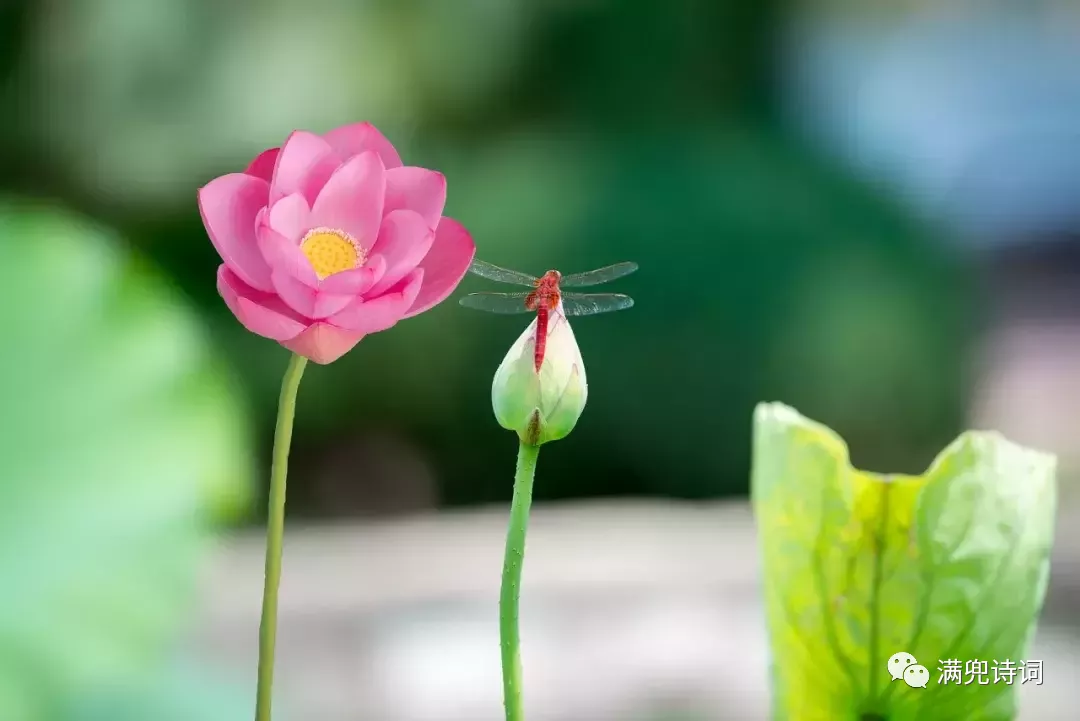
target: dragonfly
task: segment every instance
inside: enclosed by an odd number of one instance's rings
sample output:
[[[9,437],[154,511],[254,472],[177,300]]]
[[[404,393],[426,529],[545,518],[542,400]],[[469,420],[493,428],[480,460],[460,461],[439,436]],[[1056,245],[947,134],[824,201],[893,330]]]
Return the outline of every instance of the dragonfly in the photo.
[[[628,309],[634,305],[633,299],[627,295],[614,293],[564,293],[561,288],[574,288],[600,285],[628,275],[639,268],[634,262],[622,262],[585,272],[563,276],[558,270],[550,270],[540,277],[500,267],[474,258],[469,269],[470,273],[493,281],[529,287],[533,290],[516,292],[477,292],[461,297],[460,304],[469,308],[501,314],[511,314],[535,312],[537,316],[537,326],[534,359],[535,368],[538,373],[544,358],[550,313],[558,309],[561,301],[563,316],[583,316]]]

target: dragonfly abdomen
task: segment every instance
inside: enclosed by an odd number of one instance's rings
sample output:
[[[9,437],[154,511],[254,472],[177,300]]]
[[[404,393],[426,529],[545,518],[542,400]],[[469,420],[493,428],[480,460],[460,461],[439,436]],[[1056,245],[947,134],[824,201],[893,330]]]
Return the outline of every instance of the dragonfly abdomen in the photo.
[[[537,316],[536,335],[534,347],[534,367],[536,372],[539,373],[542,365],[546,348],[546,342],[548,333],[549,315],[549,310],[542,305],[537,308]]]

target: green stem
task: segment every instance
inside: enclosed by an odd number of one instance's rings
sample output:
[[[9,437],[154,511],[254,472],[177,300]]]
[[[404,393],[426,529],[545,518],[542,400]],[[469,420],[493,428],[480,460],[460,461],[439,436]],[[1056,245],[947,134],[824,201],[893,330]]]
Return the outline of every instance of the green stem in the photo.
[[[504,702],[507,721],[524,721],[524,714],[522,703],[519,622],[519,594],[528,518],[532,497],[533,482],[539,447],[522,442],[519,448],[502,577],[500,600],[500,628]]]
[[[260,627],[257,692],[255,721],[270,721],[279,589],[284,528],[287,467],[294,419],[297,390],[307,362],[303,356],[293,354],[283,378],[279,399],[278,413],[275,431],[269,494],[264,586]]]

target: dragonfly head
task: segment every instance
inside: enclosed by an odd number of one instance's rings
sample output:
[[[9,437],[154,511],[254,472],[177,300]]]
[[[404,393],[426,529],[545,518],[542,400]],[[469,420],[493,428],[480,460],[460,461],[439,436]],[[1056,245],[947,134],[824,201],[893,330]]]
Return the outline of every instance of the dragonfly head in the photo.
[[[545,286],[550,288],[553,287],[557,287],[562,276],[559,271],[553,269],[546,272],[542,277],[538,279],[536,284],[538,287]]]

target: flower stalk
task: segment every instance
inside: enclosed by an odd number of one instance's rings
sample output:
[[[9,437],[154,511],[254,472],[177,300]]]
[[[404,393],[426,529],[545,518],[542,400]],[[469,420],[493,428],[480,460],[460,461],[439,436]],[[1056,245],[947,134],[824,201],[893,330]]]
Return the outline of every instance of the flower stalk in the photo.
[[[275,430],[269,494],[264,584],[260,628],[255,721],[271,721],[271,709],[279,590],[284,530],[287,467],[294,420],[297,392],[308,359],[293,353],[283,378]]]
[[[506,721],[524,721],[519,625],[519,597],[529,511],[531,506],[534,476],[540,445],[567,437],[575,426],[584,408],[587,390],[584,367],[576,341],[560,305],[552,314],[547,331],[547,351],[539,369],[535,364],[535,351],[539,323],[534,319],[512,346],[497,370],[492,385],[493,410],[500,425],[515,432],[520,439],[501,585],[500,602],[500,640]]]
[[[520,657],[519,602],[521,579],[529,512],[531,506],[534,476],[540,446],[522,442],[519,446],[512,501],[509,527],[507,536],[500,594],[500,638],[506,721],[524,721],[521,681],[522,677]]]

